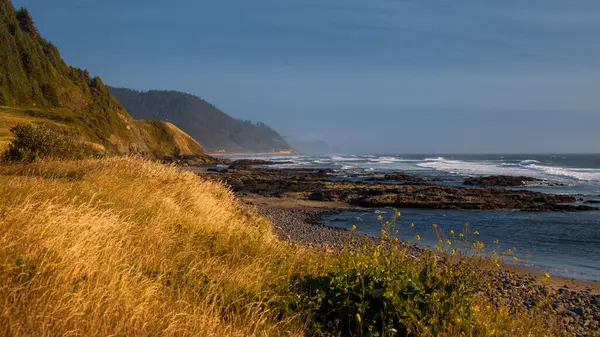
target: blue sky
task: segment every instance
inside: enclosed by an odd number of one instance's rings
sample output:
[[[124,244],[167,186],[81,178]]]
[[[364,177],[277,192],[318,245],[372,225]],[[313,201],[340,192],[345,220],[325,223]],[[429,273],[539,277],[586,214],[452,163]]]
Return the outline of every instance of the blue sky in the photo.
[[[167,0],[14,0],[14,6],[29,8],[42,34],[56,44],[67,62],[101,76],[108,84],[138,89],[167,89],[180,90],[201,96],[234,117],[265,122],[290,139],[318,139],[354,152],[436,153],[539,152],[600,152],[600,0],[513,0],[491,1],[469,0],[224,0],[215,1]]]

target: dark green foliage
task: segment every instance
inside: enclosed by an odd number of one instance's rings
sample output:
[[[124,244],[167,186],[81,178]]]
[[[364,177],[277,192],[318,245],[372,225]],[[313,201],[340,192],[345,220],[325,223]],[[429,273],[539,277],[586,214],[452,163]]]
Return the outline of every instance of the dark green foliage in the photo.
[[[179,155],[181,151],[172,139],[169,144],[159,143],[163,141],[146,136],[147,129],[141,130],[142,123],[136,123],[112,95],[107,87],[98,77],[92,78],[88,71],[69,66],[63,61],[57,48],[51,43],[40,36],[29,12],[23,8],[16,12],[9,0],[0,0],[0,105],[27,109],[26,114],[55,121],[70,129],[90,142],[99,143],[111,153],[136,153],[153,157]],[[155,149],[159,150],[165,148],[172,152],[154,153]],[[202,154],[202,148],[197,146],[193,148]]]
[[[59,114],[51,112],[38,110],[27,110],[26,109],[25,114],[30,116],[40,118],[47,119],[59,122],[69,123],[73,123],[75,121],[73,117],[69,116],[66,116]]]
[[[60,74],[67,66],[63,63],[57,62],[57,54],[50,50],[49,43],[40,37],[30,14],[26,9],[21,9],[15,12],[11,4],[6,0],[0,0],[0,91],[4,97],[3,101],[12,105],[23,106],[35,103],[40,106],[57,106],[48,102],[42,94],[41,84],[58,86],[64,82]],[[48,53],[53,54],[52,60],[54,65],[49,60],[44,52],[45,48]]]
[[[26,124],[20,124],[11,129],[15,137],[3,155],[3,159],[7,161],[33,161],[40,158],[57,159],[81,159],[86,157],[99,156],[100,153],[87,144],[73,140],[72,137],[62,134],[42,125]]]
[[[129,117],[99,78],[91,78],[88,71],[70,67],[61,58],[58,49],[51,43],[42,38],[38,33],[30,13],[25,8],[15,11],[8,0],[0,0],[0,43],[2,47],[0,51],[0,103],[20,107],[65,108],[76,112],[77,118],[71,116],[69,122],[73,122],[92,140],[106,145],[111,135],[120,134],[125,128],[119,114],[125,117]]]
[[[152,119],[169,121],[179,127],[206,148],[212,151],[224,150],[228,152],[267,152],[292,149],[284,139],[275,131],[263,123],[254,123],[233,118],[222,112],[218,108],[196,96],[174,91],[154,91],[142,92],[119,88],[110,88],[112,93],[135,118],[142,119]]]
[[[20,8],[16,13],[16,17],[18,21],[19,27],[25,32],[29,34],[33,34],[37,33],[37,28],[36,30],[35,25],[31,16],[28,10],[24,8]]]
[[[406,258],[406,249],[401,245],[384,240],[378,245],[368,243],[361,249],[345,252],[340,263],[317,275],[304,275],[292,277],[288,295],[279,308],[289,314],[305,313],[309,330],[320,336],[412,336],[429,335],[434,336],[443,332],[435,330],[441,327],[449,327],[454,331],[464,331],[468,336],[474,323],[474,318],[470,303],[473,294],[478,287],[477,282],[471,275],[469,269],[460,264],[438,266],[432,254],[419,261]]]
[[[49,103],[53,106],[57,106],[59,105],[59,101],[57,91],[55,87],[49,84],[42,84],[41,87],[42,94],[45,99]]]

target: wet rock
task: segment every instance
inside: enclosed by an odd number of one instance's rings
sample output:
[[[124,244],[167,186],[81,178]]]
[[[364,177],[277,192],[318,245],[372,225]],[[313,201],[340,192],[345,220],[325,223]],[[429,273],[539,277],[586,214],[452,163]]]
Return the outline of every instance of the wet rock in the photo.
[[[242,159],[231,162],[229,169],[234,170],[248,170],[252,169],[256,165],[268,165],[285,164],[289,164],[294,163],[289,161],[273,161],[258,159]]]
[[[487,187],[488,186],[501,186],[512,187],[523,186],[528,183],[537,182],[545,182],[545,180],[530,177],[520,176],[515,176],[495,175],[497,176],[474,177],[470,177],[466,179],[463,183],[464,185],[479,186]]]
[[[391,174],[386,174],[383,176],[376,176],[366,179],[366,181],[399,181],[420,184],[428,182],[426,180],[420,177],[415,176],[401,173],[395,173]]]
[[[227,168],[230,170],[248,170],[252,169],[252,166],[248,164],[242,163],[238,163],[234,162]]]
[[[287,164],[293,164],[293,162],[291,161],[274,161],[259,159],[241,159],[233,162],[232,164],[243,165],[268,165]]]
[[[267,197],[289,197],[319,201],[337,201],[357,206],[382,208],[386,207],[473,210],[486,210],[513,209],[536,212],[558,211],[563,212],[595,210],[599,209],[588,205],[576,205],[568,204],[575,202],[575,198],[567,195],[555,195],[525,190],[510,190],[499,188],[460,187],[439,185],[398,173],[388,178],[411,179],[415,181],[402,184],[373,183],[361,181],[341,181],[332,179],[338,172],[333,170],[313,169],[281,169],[258,167],[253,167],[247,162],[233,162],[227,171],[208,172],[215,177],[228,183],[234,192],[240,195],[255,194]]]
[[[208,168],[207,170],[208,172],[225,173],[227,172],[227,168]]]

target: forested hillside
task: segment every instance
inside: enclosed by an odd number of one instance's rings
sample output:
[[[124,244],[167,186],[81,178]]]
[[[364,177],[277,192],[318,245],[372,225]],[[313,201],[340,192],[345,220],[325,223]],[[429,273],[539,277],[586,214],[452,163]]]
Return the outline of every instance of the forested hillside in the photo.
[[[30,14],[26,9],[15,10],[12,4],[7,0],[0,0],[0,139],[5,143],[10,137],[9,129],[19,122],[47,123],[60,131],[99,145],[110,153],[137,153],[154,157],[204,155],[202,147],[174,126],[163,123],[138,121],[134,120],[113,96],[99,77],[92,77],[88,71],[69,66],[61,57],[57,47],[40,35]]]
[[[143,92],[121,88],[110,88],[111,91],[123,105],[135,118],[164,120],[173,123],[189,134],[203,146],[211,151],[240,152],[248,153],[265,152],[291,151],[293,150],[279,134],[264,123],[254,123],[233,118],[223,112],[213,105],[196,96],[175,91],[154,91]]]

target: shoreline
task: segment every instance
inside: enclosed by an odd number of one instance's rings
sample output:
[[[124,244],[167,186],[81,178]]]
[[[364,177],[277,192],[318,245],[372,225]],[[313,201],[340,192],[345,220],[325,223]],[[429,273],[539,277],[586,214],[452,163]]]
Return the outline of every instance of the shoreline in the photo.
[[[517,188],[527,183],[518,177],[496,176],[487,178],[501,181],[508,187],[490,186],[485,180],[481,183],[486,187],[474,186],[445,186],[438,181],[399,172],[387,172],[383,175],[378,171],[351,176],[345,175],[341,178],[337,178],[338,171],[330,169],[308,168],[275,168],[268,166],[279,162],[260,160],[252,161],[241,160],[232,162],[230,168],[211,168],[193,171],[205,177],[225,182],[240,199],[247,203],[262,207],[308,211],[333,212],[369,212],[373,210],[392,208],[403,209],[411,209],[416,213],[435,211],[463,212],[468,211],[506,211],[512,213],[517,211],[536,217],[535,213],[542,212],[548,213],[581,212],[598,212],[596,208],[574,204],[563,204],[563,202],[575,202],[575,197],[529,191]],[[540,273],[533,264],[529,272]],[[561,275],[566,280],[570,280],[570,275]],[[427,219],[434,222],[443,221],[440,219]],[[540,269],[547,265],[537,263]],[[577,279],[592,282],[597,280]]]
[[[364,211],[369,209],[360,209],[336,204],[322,205],[307,204],[305,203],[280,202],[265,200],[265,198],[242,198],[245,204],[256,208],[261,215],[279,213],[288,213],[287,216],[279,217],[273,225],[278,234],[282,234],[287,239],[293,239],[298,242],[313,243],[317,241],[322,241],[326,244],[337,244],[341,242],[336,238],[330,241],[322,239],[311,241],[311,235],[303,236],[296,233],[286,231],[293,231],[292,224],[305,227],[300,233],[306,234],[313,230],[317,236],[323,233],[326,237],[331,233],[336,233],[343,236],[353,233],[345,228],[327,225],[321,217],[326,214],[335,213],[342,211]],[[544,282],[546,282],[557,290],[565,285],[574,290],[585,290],[589,289],[591,294],[600,295],[600,281],[588,280],[581,280],[560,276],[552,276]],[[528,266],[512,264],[502,264],[503,268],[508,269],[523,276],[534,276],[542,280],[545,273],[534,266]],[[293,219],[292,214],[301,216],[309,220],[302,223]],[[357,230],[358,237],[366,237],[367,235]],[[409,244],[423,249],[424,247],[411,243]],[[281,226],[282,222],[286,226]]]
[[[299,153],[294,149],[290,150],[285,150],[273,152],[259,152],[255,153],[239,152],[207,152],[208,155],[219,158],[225,157],[226,158],[233,156],[268,156],[273,155],[271,156],[282,155],[299,155]]]
[[[253,167],[251,162],[241,166],[233,162],[231,168],[221,169],[191,170],[204,177],[225,182],[236,195],[241,204],[253,209],[269,220],[279,239],[292,245],[302,245],[334,253],[353,239],[375,238],[366,234],[328,225],[324,221],[324,214],[355,210],[366,211],[379,208],[373,205],[365,206],[347,201],[349,193],[364,193],[368,196],[385,196],[388,188],[399,194],[411,189],[417,190],[440,189],[449,200],[458,197],[454,193],[480,193],[480,202],[491,202],[491,206],[497,205],[498,196],[503,197],[506,189],[481,187],[446,187],[424,179],[400,173],[390,178],[402,180],[398,185],[387,182],[373,181],[375,177],[366,177],[370,182],[330,181],[331,170],[315,169],[272,169],[261,167]],[[536,303],[550,303],[560,324],[566,330],[578,336],[585,336],[585,330],[600,328],[600,282],[573,279],[557,276],[546,278],[541,271],[529,266],[522,266],[502,263],[497,270],[486,271],[485,278],[489,277],[493,289],[481,294],[493,302],[500,298],[509,299],[511,304],[530,308]],[[529,198],[542,198],[547,206],[541,210],[560,212],[560,208],[551,207],[552,203],[561,198],[526,191],[518,196]],[[416,257],[424,252],[424,247],[409,243],[409,247]],[[321,191],[321,195],[314,197],[316,191]],[[445,209],[442,202],[437,208]],[[328,197],[332,191],[334,198]],[[488,209],[507,209],[501,207]]]
[[[577,336],[594,336],[586,334],[587,329],[593,330],[600,328],[600,282],[586,281],[570,279],[558,276],[547,278],[540,272],[528,267],[502,263],[498,269],[486,272],[485,276],[492,285],[491,292],[482,291],[480,295],[489,298],[491,303],[501,298],[510,300],[510,306],[531,308],[536,303],[550,303],[557,318],[557,322],[567,331]],[[246,204],[271,221],[274,230],[280,239],[292,245],[302,245],[324,250],[333,254],[346,244],[351,244],[352,240],[360,242],[365,239],[376,239],[360,232],[353,232],[346,229],[326,225],[322,220],[322,214],[332,211],[325,208],[318,208],[300,205],[283,207],[262,204],[256,205],[247,199]],[[424,248],[413,244],[409,244],[411,255],[417,257],[424,252]]]

